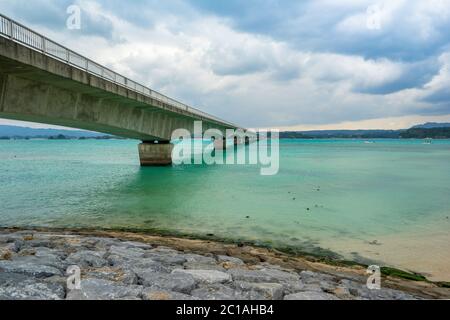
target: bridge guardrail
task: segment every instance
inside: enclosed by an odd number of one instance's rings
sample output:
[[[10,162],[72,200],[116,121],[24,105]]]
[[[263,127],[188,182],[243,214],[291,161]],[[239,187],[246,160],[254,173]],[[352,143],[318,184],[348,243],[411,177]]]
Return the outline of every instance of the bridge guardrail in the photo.
[[[75,67],[94,75],[113,82],[126,88],[173,106],[181,110],[187,111],[198,116],[237,128],[238,126],[218,118],[205,112],[189,106],[140,84],[117,73],[108,68],[101,65],[53,41],[23,25],[1,14],[0,15],[0,36],[6,37],[24,45],[32,49],[62,61]]]

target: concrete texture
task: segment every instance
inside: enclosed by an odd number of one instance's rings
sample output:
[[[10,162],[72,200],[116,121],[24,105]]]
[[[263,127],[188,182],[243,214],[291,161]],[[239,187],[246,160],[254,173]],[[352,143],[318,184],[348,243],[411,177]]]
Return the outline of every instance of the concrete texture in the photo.
[[[173,144],[168,143],[162,144],[144,143],[140,143],[138,149],[139,147],[139,153],[141,166],[163,166],[172,164],[172,156]]]

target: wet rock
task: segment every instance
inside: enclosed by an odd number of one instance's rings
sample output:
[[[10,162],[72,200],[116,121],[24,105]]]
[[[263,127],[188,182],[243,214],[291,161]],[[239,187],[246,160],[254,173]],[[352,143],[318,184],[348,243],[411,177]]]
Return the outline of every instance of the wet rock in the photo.
[[[263,295],[265,300],[280,300],[283,298],[284,290],[284,286],[278,283],[256,283],[237,281],[234,283],[234,287],[242,291],[253,291],[257,292],[262,295]]]
[[[64,298],[65,294],[65,290],[63,285],[57,283],[45,282],[21,274],[9,273],[0,273],[0,300],[59,300]]]
[[[99,268],[108,265],[108,261],[102,257],[105,255],[105,252],[99,251],[100,252],[94,251],[89,251],[81,251],[73,253],[69,255],[66,261],[69,264],[76,265],[80,267],[95,267]]]
[[[152,271],[148,271],[143,270],[135,273],[137,274],[139,283],[147,287],[155,288],[184,293],[189,294],[196,286],[196,281],[192,275],[180,273],[171,274],[161,273],[156,273]]]
[[[141,296],[143,289],[141,286],[131,285],[126,286],[118,284],[114,282],[101,279],[82,279],[80,285],[82,289],[76,290],[70,290],[67,294],[66,300],[122,300],[137,299]]]
[[[288,295],[284,297],[284,300],[339,300],[338,298],[331,294],[323,292],[311,291],[307,291],[303,292],[300,292]]]
[[[55,275],[62,275],[62,272],[58,269],[54,267],[46,265],[41,264],[37,264],[36,262],[29,261],[25,262],[21,261],[0,261],[0,272],[15,273],[23,274],[36,277],[36,278],[40,278],[49,277]]]
[[[215,270],[191,270],[179,269],[175,269],[172,273],[173,275],[180,274],[186,274],[190,275],[196,280],[199,282],[212,283],[221,283],[230,282],[232,279],[230,274],[223,272]]]

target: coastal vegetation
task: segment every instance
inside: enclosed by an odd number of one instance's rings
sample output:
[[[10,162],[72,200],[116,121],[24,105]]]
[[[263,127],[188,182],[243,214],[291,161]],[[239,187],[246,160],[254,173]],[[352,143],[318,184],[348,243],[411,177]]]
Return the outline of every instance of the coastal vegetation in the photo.
[[[296,131],[280,132],[280,138],[285,139],[327,139],[331,138],[350,139],[424,139],[428,138],[437,139],[450,139],[450,127],[436,127],[430,128],[415,127],[405,130],[336,130],[314,131]]]

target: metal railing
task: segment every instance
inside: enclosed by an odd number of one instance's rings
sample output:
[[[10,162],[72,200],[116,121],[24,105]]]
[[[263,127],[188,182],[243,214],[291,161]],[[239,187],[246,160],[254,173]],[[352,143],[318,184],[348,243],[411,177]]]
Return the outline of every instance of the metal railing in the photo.
[[[94,75],[110,81],[116,84],[131,90],[175,107],[181,110],[189,112],[207,120],[212,120],[225,125],[237,128],[239,127],[195,108],[189,106],[166,96],[147,87],[125,77],[53,41],[17,22],[1,14],[0,15],[0,36],[3,36],[53,58],[55,58],[75,67]]]

